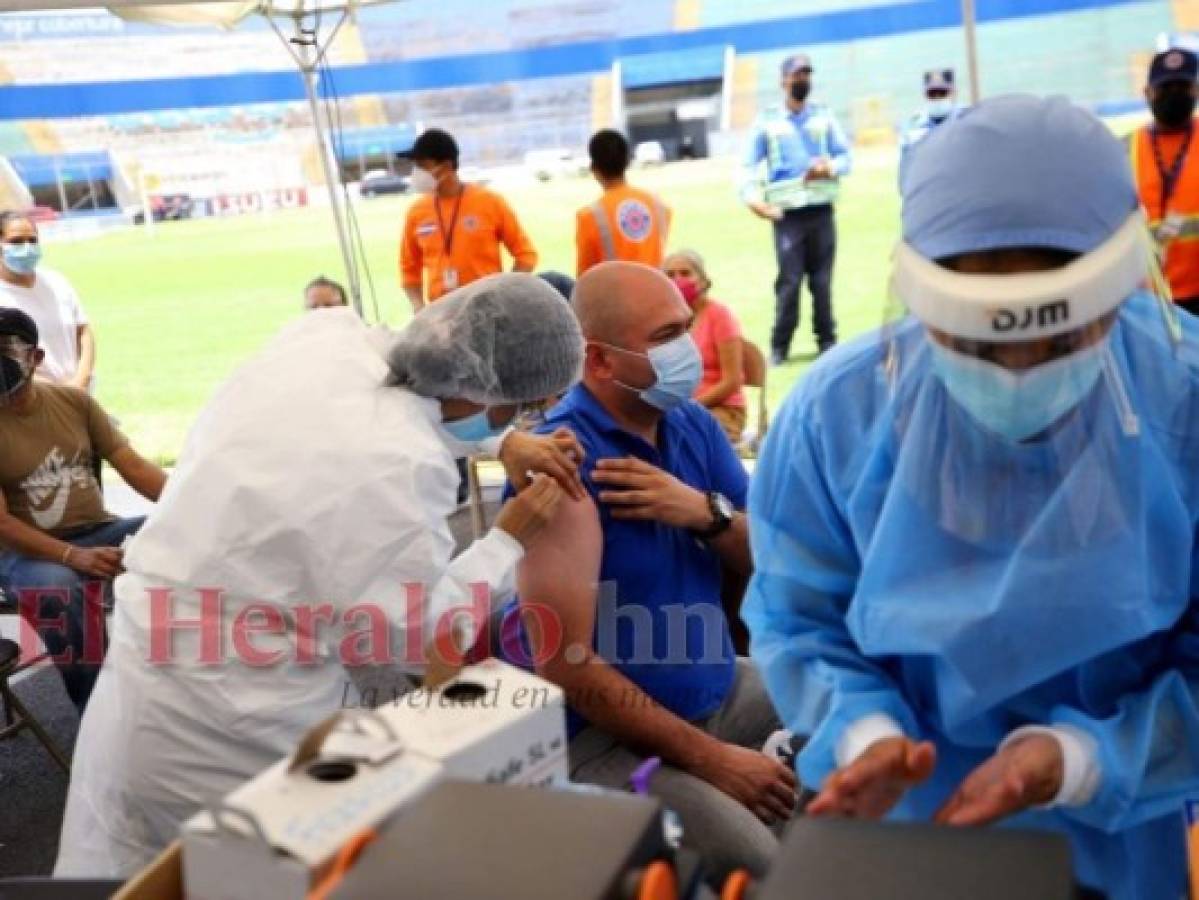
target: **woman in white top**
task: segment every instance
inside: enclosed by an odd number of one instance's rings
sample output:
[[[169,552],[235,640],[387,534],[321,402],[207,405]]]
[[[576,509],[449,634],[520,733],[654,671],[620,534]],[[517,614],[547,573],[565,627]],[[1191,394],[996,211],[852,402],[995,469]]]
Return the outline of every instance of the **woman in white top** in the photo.
[[[0,306],[19,308],[36,321],[45,358],[38,375],[56,382],[90,390],[95,365],[95,343],[94,334],[76,291],[64,275],[40,265],[42,250],[37,229],[33,221],[22,212],[0,212]]]

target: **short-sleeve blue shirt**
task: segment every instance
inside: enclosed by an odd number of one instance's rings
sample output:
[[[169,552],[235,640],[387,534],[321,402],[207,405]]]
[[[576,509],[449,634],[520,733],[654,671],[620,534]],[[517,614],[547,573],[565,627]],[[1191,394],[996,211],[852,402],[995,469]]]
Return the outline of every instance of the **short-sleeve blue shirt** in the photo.
[[[686,530],[657,523],[614,519],[598,497],[599,486],[590,478],[597,459],[634,456],[666,471],[697,490],[721,492],[739,509],[745,509],[748,485],[747,473],[713,416],[694,400],[662,415],[656,447],[621,428],[583,385],[577,385],[555,406],[539,431],[548,432],[564,426],[575,432],[587,455],[582,478],[599,510],[603,539],[594,651],[657,702],[685,720],[695,720],[711,714],[722,704],[733,682],[735,655],[721,601],[721,565],[716,552]],[[572,732],[580,721],[572,714]]]

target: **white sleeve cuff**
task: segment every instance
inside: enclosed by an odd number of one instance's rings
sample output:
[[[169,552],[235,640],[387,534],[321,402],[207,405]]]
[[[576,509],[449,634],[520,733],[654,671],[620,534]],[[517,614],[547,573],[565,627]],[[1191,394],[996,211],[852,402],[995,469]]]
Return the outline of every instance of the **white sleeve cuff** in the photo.
[[[1077,807],[1085,805],[1092,800],[1099,787],[1101,778],[1097,742],[1086,731],[1067,725],[1042,726],[1030,725],[1016,729],[1008,735],[1000,745],[1000,751],[1022,737],[1038,734],[1050,736],[1057,740],[1063,756],[1063,778],[1058,794],[1040,808],[1051,808],[1061,806]]]
[[[872,745],[878,741],[887,738],[904,736],[902,729],[890,715],[875,713],[856,720],[845,729],[837,743],[835,750],[835,760],[839,769],[853,762]]]
[[[525,548],[520,542],[506,531],[497,527],[492,527],[482,540],[494,545],[492,549],[498,564],[505,569],[509,569],[517,564],[525,555]]]
[[[477,445],[478,449],[484,454],[498,459],[499,458],[502,445],[508,436],[515,430],[514,425],[509,425],[507,429],[499,435],[485,439]]]

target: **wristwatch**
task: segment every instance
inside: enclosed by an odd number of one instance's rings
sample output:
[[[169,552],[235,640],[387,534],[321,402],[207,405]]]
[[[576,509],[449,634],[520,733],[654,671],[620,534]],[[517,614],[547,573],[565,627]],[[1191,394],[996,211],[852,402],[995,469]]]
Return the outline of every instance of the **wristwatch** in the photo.
[[[710,541],[726,531],[732,524],[736,513],[736,509],[730,500],[721,493],[715,491],[711,491],[706,494],[709,508],[713,518],[713,522],[708,528],[694,531],[696,537],[705,541]]]

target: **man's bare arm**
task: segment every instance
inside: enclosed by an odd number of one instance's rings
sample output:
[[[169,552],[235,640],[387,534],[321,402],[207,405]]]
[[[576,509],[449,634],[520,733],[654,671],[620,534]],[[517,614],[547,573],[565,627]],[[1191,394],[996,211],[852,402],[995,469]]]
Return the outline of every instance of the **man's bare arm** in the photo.
[[[70,549],[71,545],[33,527],[11,515],[4,497],[0,493],[0,548],[16,552],[26,557],[59,563]]]
[[[166,473],[158,466],[144,458],[127,445],[115,451],[109,461],[125,482],[142,496],[151,501],[157,501],[165,485],[167,478]]]
[[[784,764],[755,750],[722,742],[665,709],[593,651],[592,642],[596,617],[597,584],[602,550],[602,537],[596,509],[590,497],[582,501],[564,500],[555,519],[529,549],[518,570],[518,588],[539,674],[563,688],[572,706],[597,727],[638,752],[661,757],[665,762],[699,777],[743,804],[767,824],[790,817],[796,801],[796,777]],[[549,627],[536,627],[542,618],[549,620]]]
[[[539,674],[565,689],[572,706],[590,722],[626,744],[655,755],[687,771],[701,766],[704,755],[713,755],[720,742],[666,710],[594,652],[592,645],[596,613],[597,587],[603,538],[595,505],[589,497],[583,500],[568,500],[561,503],[555,520],[529,549],[518,568],[517,581],[525,621],[529,624]],[[542,617],[553,621],[548,628],[540,627]]]

